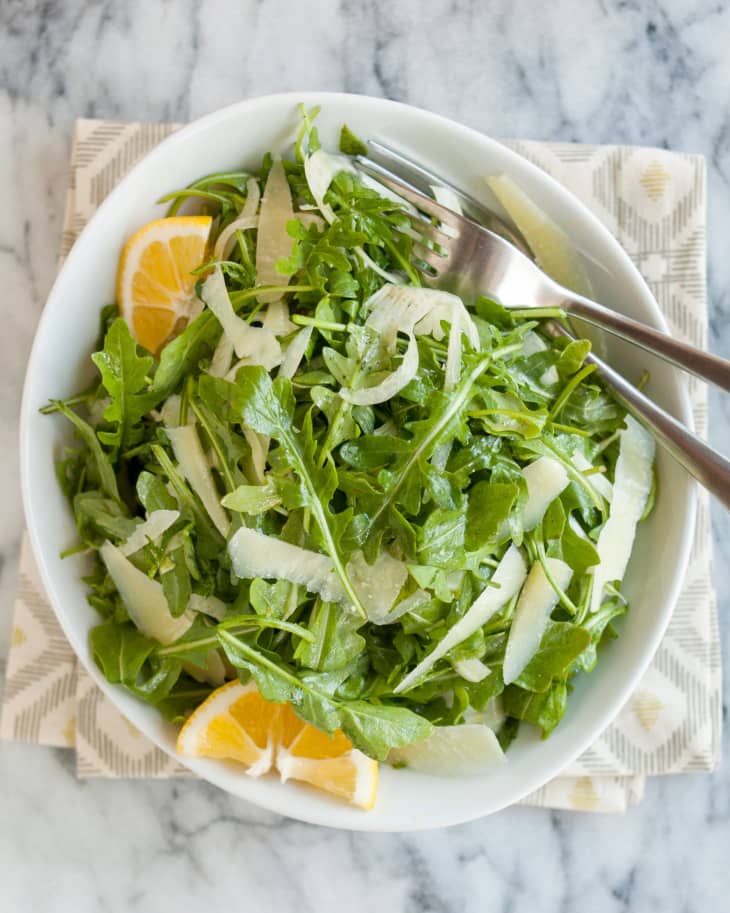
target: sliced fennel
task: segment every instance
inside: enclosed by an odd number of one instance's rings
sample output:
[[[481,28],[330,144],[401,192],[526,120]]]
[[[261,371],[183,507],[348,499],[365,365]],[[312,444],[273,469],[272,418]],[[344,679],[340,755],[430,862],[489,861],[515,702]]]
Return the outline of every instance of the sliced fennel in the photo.
[[[269,370],[281,364],[282,358],[281,346],[273,331],[265,327],[252,326],[240,318],[235,313],[227,291],[221,267],[216,267],[203,286],[201,293],[203,300],[219,321],[225,334],[231,342],[236,354],[240,361],[233,370],[234,373],[242,364],[252,364],[261,365]]]
[[[356,405],[372,405],[387,401],[399,393],[416,375],[419,365],[418,349],[415,337],[419,335],[430,335],[438,341],[444,337],[442,321],[451,325],[443,389],[450,392],[458,381],[461,369],[461,336],[465,335],[475,351],[480,348],[477,328],[460,298],[447,292],[433,289],[394,285],[385,285],[362,306],[370,313],[365,323],[379,334],[384,348],[391,353],[395,351],[398,332],[408,335],[408,346],[399,367],[377,385],[353,390],[345,388],[340,390],[340,396],[346,401]]]

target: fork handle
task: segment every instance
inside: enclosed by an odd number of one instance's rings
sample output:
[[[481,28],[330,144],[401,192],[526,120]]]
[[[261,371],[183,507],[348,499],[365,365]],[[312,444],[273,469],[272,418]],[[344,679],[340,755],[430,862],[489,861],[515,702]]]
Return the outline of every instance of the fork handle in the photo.
[[[566,297],[559,303],[567,313],[584,320],[632,343],[668,361],[678,367],[730,393],[730,362],[675,339],[667,334],[618,313],[591,300],[561,289]]]
[[[614,396],[624,408],[647,428],[670,455],[680,463],[687,471],[728,509],[730,509],[730,461],[713,449],[685,426],[641,392],[620,374],[596,356],[589,354],[585,361],[596,366],[597,372],[612,389]],[[570,339],[575,338],[553,320],[547,327],[553,335],[562,335]]]

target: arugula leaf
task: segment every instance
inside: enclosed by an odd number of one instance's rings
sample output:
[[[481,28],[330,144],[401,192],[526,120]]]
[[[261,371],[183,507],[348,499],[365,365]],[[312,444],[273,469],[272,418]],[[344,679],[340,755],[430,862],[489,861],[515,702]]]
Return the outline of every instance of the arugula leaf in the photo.
[[[349,128],[345,123],[341,129],[339,145],[341,153],[349,155],[367,155],[367,147]]]
[[[54,401],[57,410],[73,424],[79,436],[89,451],[88,469],[104,493],[121,504],[115,473],[111,463],[104,452],[93,428],[77,414],[60,401]]]
[[[336,697],[336,690],[341,681],[335,673],[311,673],[298,676],[277,657],[273,657],[240,638],[234,637],[224,630],[218,633],[219,638],[231,664],[251,672],[263,696],[269,700],[290,702],[299,716],[330,734],[340,727],[356,747],[378,760],[383,760],[391,748],[410,743],[427,737],[432,729],[428,721],[405,707],[341,700]]]
[[[311,412],[306,414],[301,431],[298,436],[293,424],[294,399],[290,382],[280,377],[274,383],[264,368],[257,366],[241,367],[232,386],[231,408],[239,415],[244,425],[260,433],[277,439],[297,476],[304,504],[309,508],[318,527],[324,547],[332,559],[336,572],[349,599],[363,618],[368,616],[346,570],[346,560],[338,545],[352,514],[336,515],[331,512],[329,503],[337,485],[336,469],[329,459],[321,468],[314,462],[315,446],[312,436]]]
[[[188,605],[192,591],[191,579],[184,555],[184,547],[180,546],[172,551],[169,555],[169,559],[172,563],[170,569],[163,572],[160,576],[164,594],[171,614],[175,617],[181,616]]]
[[[568,688],[565,680],[560,680],[553,683],[546,692],[533,692],[523,689],[516,685],[511,685],[506,688],[503,694],[503,705],[507,717],[525,721],[541,728],[544,739],[550,734],[564,716],[567,705]]]
[[[177,389],[184,378],[194,371],[204,354],[212,354],[213,349],[221,333],[220,323],[210,311],[205,310],[189,324],[181,334],[165,345],[160,354],[160,360],[150,388],[150,394],[154,402],[161,402]]]
[[[142,418],[154,404],[147,390],[148,378],[153,362],[151,355],[139,356],[136,344],[124,319],[117,318],[108,330],[104,342],[104,348],[90,357],[101,373],[102,384],[111,398],[103,414],[105,421],[117,427],[112,431],[98,430],[100,442],[112,448],[112,459],[116,460],[119,453],[136,444],[142,439],[144,432],[140,424]]]
[[[518,484],[510,482],[479,481],[469,491],[465,531],[465,545],[471,551],[477,550],[496,539],[499,531],[507,519],[519,494]]]
[[[572,623],[550,621],[546,627],[538,650],[515,682],[519,687],[534,692],[546,692],[550,687],[552,682],[563,677],[574,661],[591,643],[591,635],[589,631]]]
[[[157,646],[155,641],[145,637],[129,622],[121,624],[111,620],[92,628],[89,636],[91,651],[96,663],[110,682],[133,686],[137,681],[143,666]]]
[[[363,622],[350,613],[345,612],[336,604],[319,601],[315,607],[308,626],[315,639],[311,642],[301,640],[294,655],[297,661],[307,668],[323,672],[341,669],[353,660],[364,650],[366,643],[364,637],[356,632]]]

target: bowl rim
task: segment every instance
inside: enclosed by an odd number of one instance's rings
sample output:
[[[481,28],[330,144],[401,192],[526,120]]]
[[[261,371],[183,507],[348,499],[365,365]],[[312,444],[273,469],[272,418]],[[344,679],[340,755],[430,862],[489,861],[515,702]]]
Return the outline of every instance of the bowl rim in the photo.
[[[558,195],[566,198],[575,213],[590,223],[606,248],[630,269],[637,293],[641,292],[655,327],[669,333],[667,321],[643,277],[619,242],[583,201],[550,175],[511,148],[479,131],[444,116],[413,105],[374,96],[326,91],[303,91],[274,93],[241,100],[197,119],[170,134],[134,165],[104,199],[77,237],[50,290],[36,329],[25,375],[20,414],[20,464],[22,500],[30,542],[44,589],[60,625],[74,652],[93,679],[121,713],[119,698],[124,694],[119,687],[109,683],[80,646],[86,635],[78,632],[65,611],[46,560],[40,538],[32,488],[30,465],[31,439],[30,430],[36,407],[31,401],[31,379],[37,371],[39,343],[72,263],[84,254],[85,240],[95,231],[96,223],[124,192],[141,166],[149,167],[178,147],[184,146],[188,138],[257,106],[285,103],[325,104],[329,101],[370,102],[389,110],[416,111],[456,137],[463,136],[487,146],[498,147],[500,155],[515,161]],[[285,799],[247,798],[252,804],[309,823],[350,830],[401,832],[451,826],[480,818],[513,804],[549,781],[587,749],[614,719],[629,698],[651,661],[665,633],[680,593],[691,550],[696,521],[697,483],[689,480],[681,508],[687,520],[680,536],[675,572],[670,591],[650,637],[644,643],[641,658],[612,697],[598,727],[587,729],[582,739],[577,739],[569,755],[540,767],[532,777],[526,777],[519,795],[509,796],[508,801],[499,806],[425,822],[402,823],[395,827],[385,827],[363,815],[362,820],[338,822],[330,806],[322,804],[322,813],[303,814],[291,811]],[[208,781],[227,791],[213,770],[207,770],[207,760],[187,759],[174,755],[156,734],[141,726],[146,736],[166,753]],[[684,377],[678,374],[674,394],[679,404],[674,414],[690,428],[694,427],[688,386]]]

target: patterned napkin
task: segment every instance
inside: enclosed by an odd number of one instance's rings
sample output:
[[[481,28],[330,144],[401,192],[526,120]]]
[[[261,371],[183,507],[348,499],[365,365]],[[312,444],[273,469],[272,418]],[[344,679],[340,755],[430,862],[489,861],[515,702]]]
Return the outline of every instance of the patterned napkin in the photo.
[[[685,584],[665,638],[633,698],[593,746],[558,777],[524,802],[545,807],[620,812],[641,799],[647,775],[713,770],[719,759],[721,724],[721,672],[715,598],[711,583],[711,544],[707,496],[701,492],[696,535]],[[706,346],[707,320],[705,298],[705,171],[703,157],[647,148],[522,142],[506,143],[576,193],[623,245],[648,282],[669,321],[673,335],[700,347]],[[128,723],[78,664],[45,597],[26,537],[23,544],[13,630],[0,723],[0,738],[75,749],[79,777],[166,777],[190,774]],[[61,258],[68,253],[76,237],[106,195],[137,160],[175,129],[175,125],[130,124],[83,120],[76,123]],[[696,427],[704,435],[707,425],[707,394],[701,383],[690,383]]]

